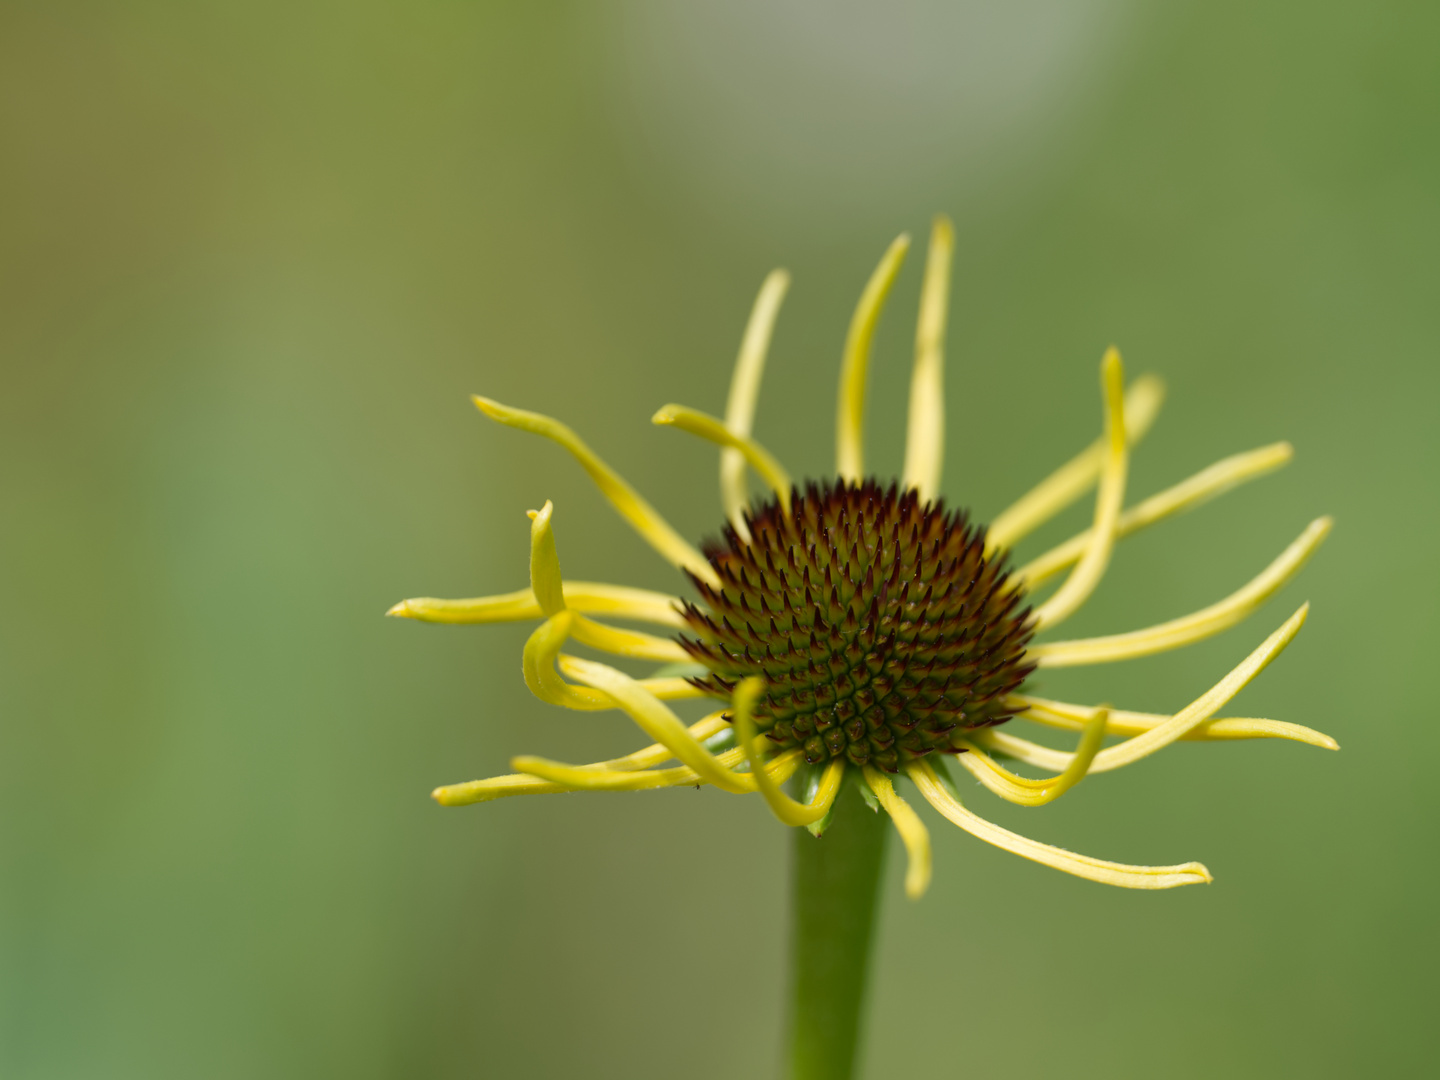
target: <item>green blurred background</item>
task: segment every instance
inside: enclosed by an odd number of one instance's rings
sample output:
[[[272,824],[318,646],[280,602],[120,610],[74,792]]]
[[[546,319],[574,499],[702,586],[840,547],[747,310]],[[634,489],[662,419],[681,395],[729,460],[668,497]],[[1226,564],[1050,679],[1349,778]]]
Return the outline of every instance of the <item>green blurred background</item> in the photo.
[[[1206,861],[1216,884],[1157,895],[1103,889],[987,848],[933,817],[937,880],[922,903],[904,901],[895,855],[885,885],[867,1076],[1332,1076],[1417,1074],[1433,1056],[1438,736],[1426,687],[1439,643],[1434,562],[1440,206],[1440,8],[1428,3],[1071,3],[725,4],[141,3],[7,3],[0,11],[0,583],[0,1075],[8,1077],[742,1077],[770,1075],[781,1035],[787,837],[759,803],[707,791],[518,800],[443,812],[426,797],[433,785],[496,773],[519,751],[581,761],[641,743],[618,714],[564,714],[529,697],[518,672],[525,626],[441,628],[381,618],[401,597],[505,592],[526,583],[527,510],[552,497],[566,574],[676,590],[676,576],[617,519],[560,449],[485,421],[466,400],[471,391],[566,418],[692,537],[720,524],[713,449],[647,422],[669,400],[719,412],[753,291],[773,265],[795,273],[772,353],[756,433],[801,475],[830,468],[835,371],[851,304],[886,242],[947,210],[959,235],[949,356],[946,493],[987,519],[1098,431],[1096,364],[1107,342],[1169,382],[1171,400],[1134,463],[1132,492],[1144,496],[1223,455],[1287,437],[1299,451],[1291,468],[1123,544],[1103,590],[1065,633],[1123,630],[1180,614],[1232,591],[1324,511],[1338,527],[1300,579],[1242,628],[1178,655],[1049,676],[1053,696],[1164,711],[1186,704],[1308,597],[1310,625],[1235,707],[1334,733],[1343,753],[1279,743],[1184,745],[1030,812],[975,792],[973,807],[1042,839],[1128,862]],[[869,430],[873,466],[898,470],[919,269],[913,256],[876,342]],[[1080,506],[1022,549],[1032,553],[1084,523]]]

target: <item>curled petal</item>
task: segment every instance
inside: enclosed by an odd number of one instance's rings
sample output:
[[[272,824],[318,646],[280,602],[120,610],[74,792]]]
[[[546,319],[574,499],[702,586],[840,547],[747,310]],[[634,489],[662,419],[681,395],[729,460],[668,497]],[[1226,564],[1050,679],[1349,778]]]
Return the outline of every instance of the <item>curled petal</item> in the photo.
[[[764,769],[756,743],[760,740],[753,720],[754,703],[763,686],[763,680],[753,676],[742,681],[734,691],[734,722],[740,749],[748,763],[759,790],[777,819],[788,826],[807,826],[824,819],[838,793],[845,767],[844,759],[834,759],[828,764],[813,800],[808,803],[800,803],[785,795]]]
[[[977,816],[962,805],[957,795],[944,784],[928,761],[922,760],[910,766],[908,772],[927,801],[947,819],[981,840],[1041,864],[1099,883],[1128,888],[1154,890],[1213,881],[1211,875],[1203,865],[1197,862],[1166,866],[1148,866],[1117,863],[1078,854],[1021,836]]]
[[[960,745],[969,752],[959,755],[959,762],[989,789],[1006,800],[1019,805],[1038,806],[1054,801],[1085,777],[1102,745],[1105,734],[1108,711],[1103,708],[1095,710],[1085,726],[1078,748],[1060,774],[1040,781],[1016,775],[996,762],[973,742],[966,741]]]

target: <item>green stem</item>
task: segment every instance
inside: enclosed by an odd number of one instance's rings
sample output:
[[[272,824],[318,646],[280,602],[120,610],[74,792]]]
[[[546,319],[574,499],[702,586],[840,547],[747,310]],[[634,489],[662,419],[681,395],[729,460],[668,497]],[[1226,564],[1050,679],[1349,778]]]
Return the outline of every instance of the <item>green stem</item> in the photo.
[[[791,1080],[851,1080],[856,1062],[886,834],[886,818],[868,807],[853,783],[843,784],[826,831],[818,840],[805,829],[794,829],[791,929],[792,988],[788,1060]]]

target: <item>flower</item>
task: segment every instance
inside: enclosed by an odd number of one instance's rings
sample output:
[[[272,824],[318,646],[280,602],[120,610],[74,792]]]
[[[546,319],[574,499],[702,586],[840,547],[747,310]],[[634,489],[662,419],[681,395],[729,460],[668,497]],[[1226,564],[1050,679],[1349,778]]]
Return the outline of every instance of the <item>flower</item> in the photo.
[[[887,485],[865,476],[861,428],[872,334],[910,243],[904,234],[889,247],[865,288],[850,324],[841,371],[837,421],[837,478],[800,486],[750,434],[769,338],[790,278],[773,271],[760,291],[740,349],[724,420],[673,404],[653,419],[719,444],[722,501],[728,521],[721,541],[696,550],[567,426],[547,416],[474,397],[481,412],[504,424],[545,436],[566,448],[639,535],[689,578],[699,602],[623,586],[562,580],[553,527],[553,504],[531,512],[530,586],[505,595],[466,600],[411,599],[388,614],[448,624],[542,619],[523,650],[524,680],[541,700],[577,710],[624,710],[655,744],[618,759],[578,766],[523,755],[512,760],[513,774],[436,788],[435,799],[447,807],[517,795],[587,790],[630,791],[707,783],[732,793],[759,793],[781,822],[822,834],[841,784],[853,777],[870,803],[888,812],[908,852],[907,893],[918,898],[930,878],[929,832],[892,779],[904,775],[941,816],[990,844],[1083,878],[1122,887],[1158,889],[1212,880],[1201,863],[1143,867],[1090,858],[1021,836],[979,817],[963,805],[946,769],[951,758],[1000,798],[1029,807],[1053,801],[1087,776],[1133,763],[1177,741],[1284,738],[1336,750],[1334,739],[1300,725],[1263,719],[1216,717],[1221,708],[1285,649],[1306,619],[1306,603],[1207,692],[1171,716],[1046,700],[1023,692],[1026,677],[1037,668],[1106,663],[1172,650],[1214,635],[1244,619],[1296,574],[1331,529],[1330,518],[1319,518],[1249,584],[1207,608],[1157,626],[1091,639],[1032,642],[1076,611],[1099,585],[1118,539],[1286,464],[1293,450],[1283,442],[1232,456],[1126,509],[1128,449],[1146,433],[1162,402],[1163,386],[1151,376],[1124,387],[1121,355],[1111,347],[1100,364],[1105,433],[984,528],[943,507],[939,494],[944,432],[943,347],[953,235],[943,216],[933,225],[922,290],[903,476]],[[1013,571],[1006,570],[1010,547],[1094,487],[1097,491],[1093,527]],[[559,650],[571,640],[601,652],[668,665],[645,679]],[[1079,734],[1074,751],[1051,749],[1000,728],[1014,717]],[[688,728],[664,702],[705,696],[725,705]],[[678,633],[666,638],[609,625],[594,615],[657,625]],[[751,468],[772,491],[753,505],[746,490]],[[1002,756],[1050,774],[1037,780],[1011,772]],[[1036,590],[1067,569],[1069,574],[1047,598],[1031,607]],[[803,802],[781,789],[802,772]]]

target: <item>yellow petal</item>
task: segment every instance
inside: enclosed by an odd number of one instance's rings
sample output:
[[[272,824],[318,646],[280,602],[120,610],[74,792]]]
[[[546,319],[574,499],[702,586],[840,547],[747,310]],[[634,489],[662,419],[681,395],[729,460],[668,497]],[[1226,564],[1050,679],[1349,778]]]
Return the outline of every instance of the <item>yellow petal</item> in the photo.
[[[567,609],[546,620],[530,635],[522,654],[522,671],[527,685],[537,697],[552,704],[580,711],[603,711],[618,707],[608,694],[586,686],[576,687],[565,681],[556,670],[557,663],[564,670],[569,661],[582,662],[559,653],[566,640],[573,635],[577,623],[582,617]],[[679,677],[643,680],[642,686],[651,695],[668,699],[700,697],[704,693]],[[591,623],[591,629],[612,630]]]
[[[771,488],[788,516],[792,483],[790,475],[772,454],[749,436],[736,434],[718,419],[681,405],[671,404],[663,407],[652,418],[652,422],[658,425],[672,426],[717,444],[740,452],[744,459]]]
[[[857,483],[863,476],[863,422],[868,365],[874,332],[884,305],[908,250],[911,237],[903,233],[889,246],[866,285],[852,317],[846,341],[840,378],[837,408],[837,447],[836,470],[842,479]]]
[[[1326,734],[1298,724],[1261,718],[1227,717],[1209,719],[1181,737],[1181,741],[1226,741],[1262,738],[1282,738],[1332,750],[1339,750],[1339,744]],[[1068,703],[1013,693],[1006,698],[1006,708],[1014,711],[1017,717],[1064,730],[1081,731],[1096,711],[1095,707]],[[1142,734],[1170,720],[1171,715],[1107,709],[1106,735],[1128,736]]]
[[[747,436],[751,434],[760,385],[774,324],[790,282],[787,271],[776,269],[768,275],[756,299],[741,345],[732,377],[724,425],[737,436]],[[743,540],[748,543],[751,538],[742,516],[749,503],[745,456],[737,449],[722,449],[720,456],[720,485],[722,502],[727,518]]]
[[[635,791],[666,787],[705,785],[707,781],[696,770],[683,766],[660,770],[624,771],[599,769],[591,766],[572,766],[533,756],[521,756],[512,760],[511,766],[525,774],[540,777],[563,790],[612,791]],[[802,759],[800,750],[794,749],[778,755],[765,764],[760,773],[771,785],[783,783],[797,770]],[[743,758],[742,750],[737,748],[718,754],[714,760],[728,767],[738,764]],[[733,774],[741,781],[733,793],[750,793],[756,791],[755,776],[751,774]]]
[[[543,614],[532,590],[528,587],[507,594],[465,599],[411,598],[395,605],[385,614],[419,621],[452,624],[471,624],[519,621],[541,618]],[[680,611],[680,598],[653,591],[601,583],[570,581],[563,585],[565,606],[577,612],[612,615],[616,617],[682,628],[687,625]]]
[[[1107,451],[1096,500],[1095,521],[1084,551],[1070,575],[1055,593],[1035,610],[1033,619],[1038,629],[1056,625],[1077,610],[1091,594],[1105,573],[1113,548],[1120,511],[1123,504],[1128,462],[1124,412],[1123,365],[1118,351],[1112,347],[1105,355],[1101,366],[1106,415]]]
[[[829,810],[838,792],[845,767],[844,759],[834,759],[828,764],[813,800],[808,803],[797,802],[782,792],[765,771],[760,760],[759,738],[753,719],[753,706],[764,683],[760,678],[752,676],[742,681],[734,691],[734,723],[740,749],[749,764],[759,790],[777,819],[787,826],[805,826],[820,820]]]
[[[1241,484],[1265,475],[1286,464],[1293,458],[1293,449],[1288,442],[1281,442],[1226,458],[1123,512],[1117,526],[1117,540],[1171,516],[1190,510]],[[1091,530],[1086,530],[1031,561],[1010,575],[1011,582],[1033,589],[1081,557],[1091,537]]]
[[[907,896],[912,900],[920,898],[927,891],[932,875],[932,858],[929,832],[911,806],[895,792],[892,782],[886,774],[868,765],[863,770],[866,783],[893,821],[907,851],[907,870],[905,885]]]
[[[1091,765],[1090,772],[1102,772],[1121,767],[1148,756],[1183,737],[1211,717],[1273,661],[1288,645],[1302,626],[1308,613],[1308,602],[1220,681],[1184,709],[1162,723],[1126,741],[1099,751]],[[1067,768],[1073,755],[1029,744],[1038,754],[1025,747],[1026,741],[994,730],[974,733],[973,741],[1046,768]]]
[[[944,397],[944,344],[954,242],[953,226],[947,216],[939,215],[933,220],[922,291],[916,336],[915,359],[910,391],[906,451],[902,475],[904,487],[916,489],[924,502],[934,501],[939,495],[944,451],[945,408]]]
[[[700,553],[682,537],[617,473],[594,453],[568,426],[548,416],[507,406],[477,395],[471,397],[480,410],[493,419],[512,427],[542,435],[556,442],[572,454],[615,508],[652,547],[675,566],[687,570],[713,587],[719,587],[719,579]]]
[[[1238,591],[1216,604],[1178,619],[1140,630],[1095,638],[1037,644],[1027,649],[1027,656],[1043,667],[1058,667],[1115,662],[1172,650],[1212,636],[1240,622],[1257,609],[1297,573],[1330,532],[1332,519],[1324,517],[1315,521],[1263,571]]]
[[[1099,477],[1107,459],[1107,439],[1103,436],[1058,469],[1010,507],[992,520],[987,532],[986,553],[1010,547],[1084,495]],[[1164,400],[1164,383],[1153,375],[1145,375],[1135,380],[1126,394],[1124,408],[1127,442],[1133,446],[1147,433]]]
[[[977,816],[962,805],[955,793],[942,784],[929,762],[922,760],[909,767],[908,773],[928,802],[947,819],[981,840],[1041,864],[1093,881],[1114,886],[1139,889],[1164,889],[1185,885],[1210,882],[1212,878],[1207,869],[1198,862],[1167,866],[1128,865],[1085,856],[1023,837]]]
[[[518,795],[568,792],[573,789],[528,774],[501,776],[444,786],[434,790],[431,796],[444,806],[464,805]],[[587,770],[632,771],[650,768],[674,757],[669,749],[657,743],[622,757],[579,767]],[[698,740],[705,740],[727,727],[723,712],[715,712],[689,727],[689,732]]]
[[[551,616],[565,609],[561,572],[551,522],[553,514],[553,503],[548,499],[541,510],[528,512],[532,520],[530,566],[531,588],[545,616]]]
[[[638,681],[610,666],[572,657],[566,666],[574,677],[594,688],[591,692],[607,694],[651,738],[670,749],[676,759],[695,770],[702,779],[724,790],[738,792],[746,790],[746,782],[724,766],[695,738],[669,708]]]
[[[994,793],[1010,802],[1027,806],[1038,806],[1054,801],[1085,777],[1102,745],[1105,734],[1108,710],[1096,709],[1083,730],[1079,745],[1066,766],[1057,776],[1039,780],[1018,776],[997,763],[969,740],[959,744],[968,751],[957,757],[961,764]]]

